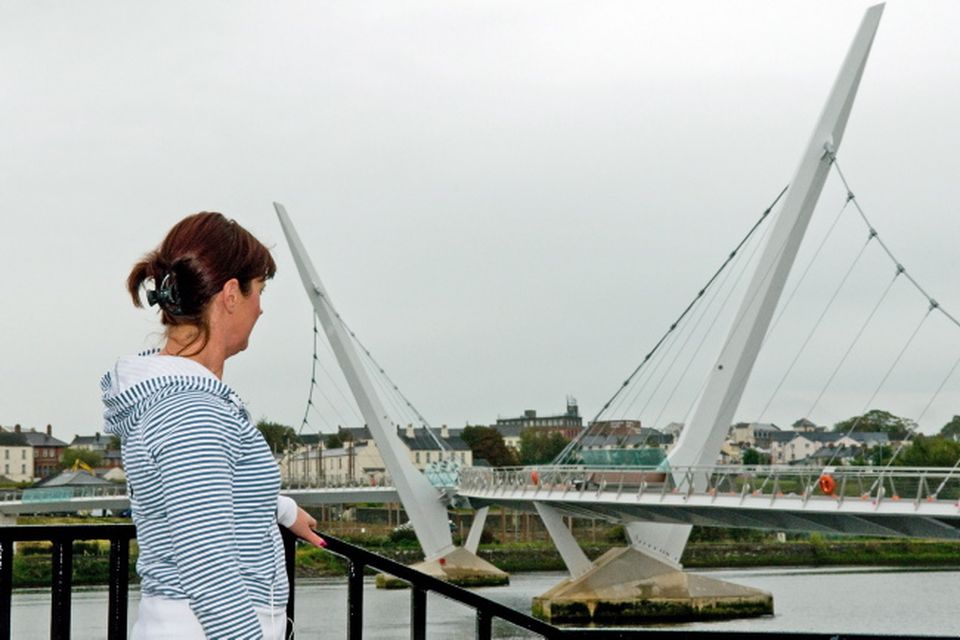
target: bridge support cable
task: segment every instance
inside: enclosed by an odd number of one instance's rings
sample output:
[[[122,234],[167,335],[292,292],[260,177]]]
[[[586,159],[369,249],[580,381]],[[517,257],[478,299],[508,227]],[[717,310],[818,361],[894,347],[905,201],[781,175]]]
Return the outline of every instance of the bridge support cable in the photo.
[[[772,225],[767,225],[758,241],[754,246],[749,257],[742,265],[741,270],[736,279],[736,284],[741,281],[749,265],[754,264],[754,258],[758,250],[763,246],[767,236],[772,228]],[[692,414],[698,400],[701,396],[710,378],[710,372],[709,370],[704,374],[700,383],[682,415],[685,423]],[[726,308],[737,288],[733,286],[728,291],[720,307],[711,322],[711,330],[719,325],[719,320],[721,315],[721,311]],[[698,346],[698,350],[701,349],[709,334],[705,334]]]
[[[302,433],[305,426],[312,426],[309,422],[309,414],[311,409],[320,421],[334,433],[338,432],[336,427],[330,424],[322,412],[318,409],[314,399],[315,392],[320,394],[335,415],[340,420],[340,424],[347,425],[348,421],[340,411],[337,404],[324,392],[317,379],[317,367],[324,373],[332,385],[339,393],[341,397],[357,419],[362,425],[363,421],[355,407],[346,397],[334,378],[322,363],[318,348],[318,330],[316,314],[313,314],[313,351],[311,367],[311,379],[309,392],[302,422],[298,431],[298,435]],[[323,428],[318,428],[319,432],[323,432]]]
[[[960,357],[958,357],[942,380],[916,419],[913,420],[913,426],[909,428],[906,437],[900,443],[885,466],[889,469],[897,458],[916,433],[919,428],[920,423],[948,382],[952,377],[960,365]],[[959,458],[952,469],[956,469],[960,462]]]
[[[743,275],[747,266],[751,263],[770,226],[768,225],[753,247],[749,257],[742,261],[743,266],[726,295],[723,299],[692,351],[683,368],[652,424],[654,429],[659,429],[663,415],[669,406],[697,358],[703,351],[706,341],[717,326],[719,317],[726,308],[732,294]],[[688,340],[696,334],[702,322],[710,313],[714,305],[720,298],[720,292],[723,291],[732,274],[737,268],[736,263],[724,276],[723,280],[714,288],[710,298],[706,303],[688,335]],[[686,341],[681,352],[686,348]]]
[[[877,237],[878,243],[888,257],[896,266],[898,275],[903,274],[908,282],[925,298],[929,306],[928,314],[936,310],[953,325],[960,328],[960,323],[954,315],[948,311],[934,298],[927,291],[906,269],[903,264],[879,235],[854,193],[842,169],[835,153],[831,153],[832,164],[849,195],[847,201],[852,201],[859,215],[865,224]],[[960,361],[958,359],[942,381],[914,423],[914,427],[908,431],[907,437],[899,445],[887,466],[890,466],[912,437],[919,426],[919,422],[929,409],[955,371]]]
[[[766,219],[776,205],[787,191],[789,186],[785,186],[771,203],[764,211],[745,236],[723,262],[663,335],[618,388],[614,394],[607,400],[589,424],[594,424],[598,421],[644,368],[652,357],[729,265],[736,257],[740,250]],[[580,432],[561,452],[554,460],[552,464],[560,464],[567,459],[579,442],[589,431],[589,427]]]
[[[951,323],[960,328],[960,323],[954,315],[949,312],[927,292],[923,286],[902,266],[902,262],[897,258],[889,247],[878,234],[877,241],[894,264],[903,269],[904,274],[907,279],[928,302],[933,308],[945,316]],[[856,209],[866,225],[873,231],[875,228],[864,211],[857,198],[853,197],[853,193],[837,159],[836,155],[832,153],[833,165],[844,186],[847,188]]]
[[[737,288],[762,241],[771,225],[767,225],[757,241],[753,243],[749,257],[744,261],[746,245],[740,247],[737,256],[718,282],[713,286],[708,300],[700,302],[695,317],[685,324],[682,330],[685,334],[683,341],[663,375],[659,379],[657,384],[637,414],[642,417],[647,415],[647,409],[679,360],[691,339],[696,333],[702,322],[708,315],[713,305],[720,297],[729,281],[731,285],[713,317],[713,321],[708,325],[672,390],[652,424],[655,426],[666,409],[676,389],[682,382],[691,364],[701,352],[706,340],[717,326],[717,321],[726,309],[732,294]],[[633,402],[628,406],[628,411],[632,410]],[[736,277],[730,278],[736,272]]]
[[[449,450],[449,445],[437,436],[430,424],[403,393],[385,370],[374,357],[370,351],[359,339],[356,334],[346,323],[338,312],[334,311],[334,316],[365,357],[363,364],[365,370],[392,407],[391,415],[395,418],[401,418],[402,422],[419,422],[441,450]],[[364,421],[355,407],[348,399],[334,377],[323,367],[322,362],[318,364],[362,425]],[[317,351],[317,335],[316,314],[314,314],[314,362],[319,362]],[[320,392],[336,412],[336,405],[321,391]],[[315,367],[311,377],[313,385],[317,385]],[[312,399],[313,387],[307,409],[314,405]],[[341,414],[337,412],[339,418],[346,423]]]
[[[893,277],[884,289],[880,297],[858,330],[850,344],[832,371],[826,382],[803,417],[809,419],[818,406],[826,392],[832,384],[838,373],[885,301],[902,272],[899,268]]]
[[[440,494],[424,475],[418,471],[409,459],[408,452],[390,424],[384,419],[385,411],[372,382],[367,375],[354,343],[336,317],[337,311],[321,282],[301,240],[283,206],[278,203],[273,203],[296,265],[302,283],[315,312],[322,324],[341,369],[369,429],[376,441],[386,468],[390,475],[411,521],[427,561],[433,561],[455,551],[451,534],[447,525],[448,518],[445,504],[440,499]]]
[[[898,353],[895,359],[887,370],[861,411],[848,430],[843,437],[849,437],[856,429],[863,417],[870,407],[885,384],[889,377],[896,368],[905,353],[922,328],[935,308],[931,306],[927,310]],[[840,450],[838,448],[833,454],[827,462],[825,466],[831,466]]]
[[[792,360],[781,377],[760,413],[757,422],[761,422],[778,393],[802,356],[813,337],[816,333],[856,267],[876,235],[872,232],[853,260],[810,330],[802,342]]]
[[[434,429],[422,414],[407,397],[386,371],[384,367],[379,363],[368,348],[362,343],[353,330],[348,327],[342,317],[337,313],[336,318],[369,361],[378,377],[382,377],[384,383],[394,392],[388,395],[394,395],[398,398],[400,407],[398,407],[399,412],[416,418],[411,421],[420,423],[441,450],[449,450],[449,445],[436,434]]]
[[[829,240],[852,199],[852,194],[848,194],[847,198],[835,217],[832,223],[824,235],[787,298],[774,319],[768,332],[768,336],[773,334],[795,297],[813,266],[816,262],[827,242]]]

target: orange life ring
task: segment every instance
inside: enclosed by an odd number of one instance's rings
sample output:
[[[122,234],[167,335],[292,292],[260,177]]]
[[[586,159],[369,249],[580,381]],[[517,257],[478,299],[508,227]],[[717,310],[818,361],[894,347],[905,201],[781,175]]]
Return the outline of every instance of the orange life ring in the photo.
[[[537,470],[532,470],[530,474],[530,478],[533,485],[538,485],[539,483],[539,475]]]
[[[822,492],[827,495],[833,495],[836,488],[836,482],[832,476],[824,474],[819,479],[819,486]]]

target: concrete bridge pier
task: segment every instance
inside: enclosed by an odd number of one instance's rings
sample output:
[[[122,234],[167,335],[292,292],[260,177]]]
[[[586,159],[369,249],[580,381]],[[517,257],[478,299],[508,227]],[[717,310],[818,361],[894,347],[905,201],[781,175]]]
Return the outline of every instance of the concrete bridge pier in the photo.
[[[476,555],[488,511],[488,506],[477,510],[465,543],[463,547],[455,547],[435,557],[428,559],[410,566],[418,571],[460,586],[470,587],[479,586],[500,586],[509,584],[509,575],[492,564]],[[405,588],[408,583],[384,574],[379,574],[376,579],[376,585],[380,588]]]
[[[554,624],[599,625],[644,623],[654,621],[686,621],[749,617],[773,614],[773,599],[771,593],[683,571],[681,564],[634,546],[612,549],[593,562],[588,559],[555,508],[535,501],[534,505],[572,576],[533,600],[532,610],[535,616]]]

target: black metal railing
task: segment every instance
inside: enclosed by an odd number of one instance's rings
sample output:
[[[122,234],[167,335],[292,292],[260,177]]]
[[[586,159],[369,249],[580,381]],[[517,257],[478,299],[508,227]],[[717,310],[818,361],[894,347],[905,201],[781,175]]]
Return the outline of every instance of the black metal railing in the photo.
[[[348,560],[348,611],[346,637],[350,640],[362,639],[363,601],[364,597],[363,580],[365,569],[371,568],[408,582],[411,586],[410,611],[410,640],[422,640],[426,638],[427,616],[427,592],[433,592],[474,609],[476,617],[475,636],[478,640],[487,640],[492,637],[493,621],[498,618],[551,640],[583,640],[589,638],[616,640],[640,639],[647,640],[676,640],[687,638],[718,640],[730,640],[746,638],[783,638],[789,640],[857,640],[903,638],[923,638],[915,635],[875,635],[861,634],[717,631],[652,628],[644,629],[591,628],[587,629],[563,628],[555,626],[484,597],[472,591],[454,585],[328,535],[324,535],[328,550]]]
[[[615,639],[674,640],[681,638],[708,638],[712,640],[777,637],[792,640],[847,640],[889,639],[894,637],[931,638],[935,637],[820,633],[758,632],[722,632],[656,628],[647,630],[606,628],[574,629],[557,627],[482,596],[475,592],[456,586],[334,537],[325,535],[327,550],[345,559],[348,565],[347,612],[346,637],[350,640],[361,640],[363,633],[364,599],[364,575],[367,568],[383,572],[410,583],[410,622],[409,637],[413,640],[425,640],[427,627],[427,594],[432,592],[475,610],[475,636],[480,640],[492,638],[493,622],[497,618],[548,639],[577,640],[589,638]],[[46,525],[0,526],[0,640],[11,638],[11,615],[14,542],[51,541],[52,560],[50,637],[57,640],[69,638],[70,632],[73,573],[73,542],[87,540],[108,540],[110,544],[109,573],[108,640],[126,639],[130,540],[136,537],[134,526],[129,524],[107,525]],[[292,638],[294,611],[296,538],[282,527],[286,567],[290,584],[287,636]]]
[[[71,620],[71,603],[73,580],[73,542],[87,540],[108,540],[110,544],[109,567],[108,623],[107,628],[108,640],[122,640],[126,638],[129,577],[129,562],[130,540],[136,537],[135,528],[130,524],[111,524],[107,525],[60,525],[56,526],[30,525],[0,527],[0,639],[9,639],[11,635],[11,616],[14,543],[30,541],[52,541],[50,638],[57,640],[69,639]]]

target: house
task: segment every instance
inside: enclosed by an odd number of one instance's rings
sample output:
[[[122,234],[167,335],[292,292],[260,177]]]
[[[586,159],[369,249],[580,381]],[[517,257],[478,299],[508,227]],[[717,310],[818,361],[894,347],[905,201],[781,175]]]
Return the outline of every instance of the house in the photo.
[[[794,422],[792,426],[793,430],[797,432],[826,432],[826,426],[818,425],[806,418],[801,418]]]
[[[20,424],[13,427],[15,433],[22,433],[33,452],[33,479],[44,478],[59,473],[59,466],[64,450],[68,447],[66,443],[52,436],[52,427],[48,423],[44,432],[39,432],[32,428],[28,430],[22,429]]]
[[[771,460],[773,464],[792,464],[811,457],[823,448],[834,449],[854,448],[860,451],[869,450],[877,446],[890,444],[887,433],[861,432],[855,432],[848,434],[833,432],[780,432],[771,444]]]
[[[731,437],[732,443],[737,445],[741,448],[751,448],[764,450],[768,450],[774,434],[780,433],[781,429],[776,425],[772,423],[762,423],[754,422],[748,423],[742,422],[734,425],[731,430]]]
[[[28,482],[33,480],[34,474],[34,463],[33,450],[23,433],[1,431],[0,436],[0,471],[5,478],[15,482]]]
[[[684,423],[678,422],[669,422],[662,430],[662,432],[667,435],[672,436],[675,442],[677,440],[684,427]]]
[[[493,426],[501,435],[506,446],[514,451],[519,453],[520,449],[521,434],[523,430],[527,428],[519,424],[514,424],[510,425]]]
[[[96,432],[94,436],[84,436],[76,435],[68,447],[72,448],[79,449],[105,454],[110,448],[112,437],[106,436]]]
[[[858,447],[845,446],[837,448],[827,446],[819,449],[809,457],[796,461],[795,464],[808,466],[823,467],[829,465],[843,465],[850,464],[855,457],[863,453],[862,449]]]

